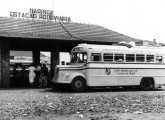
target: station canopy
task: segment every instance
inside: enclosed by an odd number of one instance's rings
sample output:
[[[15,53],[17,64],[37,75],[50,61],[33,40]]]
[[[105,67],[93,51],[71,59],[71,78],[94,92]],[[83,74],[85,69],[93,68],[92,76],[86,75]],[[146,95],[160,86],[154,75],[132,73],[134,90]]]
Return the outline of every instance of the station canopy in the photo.
[[[69,22],[68,23],[64,23],[51,21],[38,20],[26,19],[21,19],[9,17],[0,17],[0,35],[1,37],[28,38],[40,39],[59,40],[78,41],[84,41],[103,42],[117,42],[124,41],[128,42],[132,41],[136,42],[141,41],[141,40],[129,37],[125,35],[119,33],[97,25],[86,24]]]

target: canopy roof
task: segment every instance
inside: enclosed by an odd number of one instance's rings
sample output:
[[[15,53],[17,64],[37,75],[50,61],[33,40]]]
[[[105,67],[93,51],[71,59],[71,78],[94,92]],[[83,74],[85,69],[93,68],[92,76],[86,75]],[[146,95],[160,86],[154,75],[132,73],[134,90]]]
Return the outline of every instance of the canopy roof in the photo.
[[[56,40],[74,40],[81,41],[79,40],[86,41],[105,42],[116,42],[125,41],[127,42],[132,41],[136,41],[134,42],[141,41],[127,36],[108,29],[97,25],[84,24],[78,23],[65,23],[50,21],[37,20],[23,19],[14,18],[6,17],[0,17],[0,36],[3,37],[8,37],[27,38],[47,39]]]

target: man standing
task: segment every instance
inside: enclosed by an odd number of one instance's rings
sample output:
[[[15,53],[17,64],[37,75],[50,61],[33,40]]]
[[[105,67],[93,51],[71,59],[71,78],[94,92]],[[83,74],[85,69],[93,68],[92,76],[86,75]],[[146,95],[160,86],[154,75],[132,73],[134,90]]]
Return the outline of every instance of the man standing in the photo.
[[[42,83],[40,87],[42,86],[45,87],[47,86],[48,72],[48,67],[47,69],[46,64],[43,64],[41,68],[41,71]]]

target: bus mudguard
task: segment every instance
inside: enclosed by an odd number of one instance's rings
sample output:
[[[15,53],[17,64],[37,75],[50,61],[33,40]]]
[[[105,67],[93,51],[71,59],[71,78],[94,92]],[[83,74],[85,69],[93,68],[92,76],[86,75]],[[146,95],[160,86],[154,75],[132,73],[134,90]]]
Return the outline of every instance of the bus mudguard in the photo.
[[[69,78],[69,83],[71,83],[74,78],[77,77],[82,77],[86,80],[85,74],[84,76],[82,73],[74,73],[70,75]]]

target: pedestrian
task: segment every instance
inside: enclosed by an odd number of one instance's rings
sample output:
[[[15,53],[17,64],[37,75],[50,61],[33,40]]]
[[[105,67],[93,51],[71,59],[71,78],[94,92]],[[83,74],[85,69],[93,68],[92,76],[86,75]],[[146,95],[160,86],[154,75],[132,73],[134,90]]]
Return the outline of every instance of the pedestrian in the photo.
[[[67,61],[66,65],[70,65],[69,61],[68,63]]]
[[[31,87],[33,87],[34,81],[34,79],[36,76],[34,72],[35,70],[34,64],[32,62],[29,67],[29,80]]]
[[[50,69],[48,73],[47,86],[47,87],[51,87],[51,79],[52,81],[51,69]]]
[[[17,87],[21,87],[21,74],[22,64],[16,64],[13,70],[14,86]]]
[[[62,61],[61,64],[64,65],[65,65],[65,61]]]
[[[23,65],[22,67],[21,74],[21,87],[26,87],[27,83],[27,80],[26,69]]]
[[[22,65],[21,63],[18,64],[17,73],[17,84],[16,82],[17,87],[22,87],[22,81],[21,77]]]
[[[16,87],[17,83],[18,70],[16,69],[18,69],[18,65],[16,63],[13,70],[13,83],[12,81],[13,85],[12,83],[13,87]]]
[[[48,67],[47,69],[46,64],[43,64],[41,68],[41,80],[42,82],[40,86],[39,87],[43,86],[44,87],[48,86],[47,85],[48,73]]]
[[[41,64],[38,64],[36,67],[35,73],[36,75],[35,82],[35,86],[37,86],[38,88],[39,84],[40,83],[41,83],[40,77],[41,75]]]

